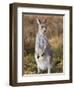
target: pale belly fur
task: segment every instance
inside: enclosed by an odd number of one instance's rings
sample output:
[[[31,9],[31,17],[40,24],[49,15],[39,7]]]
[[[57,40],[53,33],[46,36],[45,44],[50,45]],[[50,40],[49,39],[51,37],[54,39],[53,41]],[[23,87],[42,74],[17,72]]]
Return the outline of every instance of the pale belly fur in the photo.
[[[36,58],[37,65],[41,70],[45,70],[49,68],[47,67],[51,67],[50,64],[50,56],[40,56],[38,60],[37,58],[37,55],[35,55],[35,60]]]

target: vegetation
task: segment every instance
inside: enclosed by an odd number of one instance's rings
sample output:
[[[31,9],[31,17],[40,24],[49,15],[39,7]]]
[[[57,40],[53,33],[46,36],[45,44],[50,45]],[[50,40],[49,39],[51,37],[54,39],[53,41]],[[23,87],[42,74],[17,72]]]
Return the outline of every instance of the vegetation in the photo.
[[[53,51],[53,60],[55,64],[54,65],[52,69],[51,68],[51,73],[58,73],[63,72],[63,16],[54,16],[48,15],[50,16],[46,16],[38,15],[40,16],[32,15],[24,15],[24,73],[27,74],[36,74],[37,72],[37,67],[36,62],[34,56],[35,50],[34,52],[35,48],[35,44],[36,34],[38,30],[37,23],[36,24],[36,19],[38,16],[41,20],[46,19],[47,19],[47,23],[48,29],[46,34],[48,38],[48,40],[50,44]],[[43,73],[42,71],[41,73]]]

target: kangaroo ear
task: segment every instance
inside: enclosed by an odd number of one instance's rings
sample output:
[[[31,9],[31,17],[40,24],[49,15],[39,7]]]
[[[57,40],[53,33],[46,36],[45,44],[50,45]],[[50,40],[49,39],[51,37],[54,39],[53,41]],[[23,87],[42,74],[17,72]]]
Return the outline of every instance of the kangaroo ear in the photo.
[[[45,19],[45,24],[47,21],[47,19]]]
[[[37,17],[36,21],[37,19],[37,24],[41,24],[41,22]]]

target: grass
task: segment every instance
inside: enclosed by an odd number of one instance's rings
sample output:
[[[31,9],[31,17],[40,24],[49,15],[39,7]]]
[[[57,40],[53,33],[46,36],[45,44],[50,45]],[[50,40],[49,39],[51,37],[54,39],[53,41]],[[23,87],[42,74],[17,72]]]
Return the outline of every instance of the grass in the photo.
[[[28,53],[24,58],[25,67],[24,68],[24,73],[27,74],[33,74],[37,73],[37,68],[34,56],[34,53]]]
[[[54,54],[53,55],[53,60],[55,64],[54,65],[52,69],[51,68],[51,73],[59,73],[63,72],[63,47],[61,46],[62,47],[54,48],[53,51]],[[37,67],[36,62],[34,56],[34,49],[32,53],[32,51],[27,53],[24,58],[25,67],[24,68],[24,73],[27,74],[37,74]],[[41,73],[45,73],[43,72],[41,72]],[[46,70],[45,72],[46,73]]]

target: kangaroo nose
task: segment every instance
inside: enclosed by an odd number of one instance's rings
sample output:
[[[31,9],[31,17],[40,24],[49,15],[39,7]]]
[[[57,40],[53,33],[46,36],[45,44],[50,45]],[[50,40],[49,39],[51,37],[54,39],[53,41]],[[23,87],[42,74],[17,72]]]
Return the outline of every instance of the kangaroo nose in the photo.
[[[43,31],[46,32],[46,30]]]

